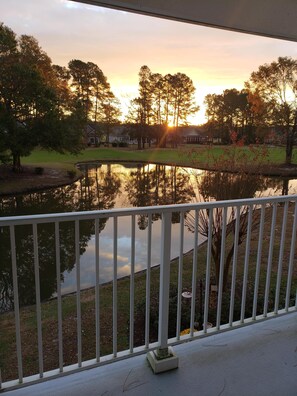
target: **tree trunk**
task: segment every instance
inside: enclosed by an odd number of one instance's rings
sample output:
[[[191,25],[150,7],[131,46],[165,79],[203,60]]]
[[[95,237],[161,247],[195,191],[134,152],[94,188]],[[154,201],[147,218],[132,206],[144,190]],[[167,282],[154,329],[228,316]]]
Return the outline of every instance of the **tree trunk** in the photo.
[[[290,131],[288,127],[286,134],[287,135],[286,144],[286,155],[285,164],[287,165],[291,165],[293,149],[293,133],[290,133]]]
[[[282,192],[282,196],[287,195],[288,195],[289,191],[289,179],[284,179],[283,182]]]
[[[219,285],[220,265],[220,253],[219,255],[220,247],[220,241],[216,243],[215,242],[215,247],[213,244],[211,247],[211,253],[214,261],[215,269],[215,275],[216,283],[217,287]]]
[[[215,264],[215,273],[217,287],[219,285],[220,277],[220,268],[221,262],[220,264],[221,244],[221,239],[216,243],[216,247],[212,246],[211,251],[212,256]],[[233,244],[226,257],[223,264],[224,268],[223,269],[223,278],[222,282],[223,286],[223,291],[226,291],[226,289],[228,282],[229,272],[234,252],[234,244]]]
[[[166,148],[166,135],[164,134],[159,141],[158,147],[162,148]]]
[[[225,263],[223,275],[223,291],[226,291],[227,286],[228,282],[229,272],[230,267],[234,252],[234,243],[229,251],[225,261]]]
[[[21,169],[20,156],[19,154],[13,154],[13,171],[17,173],[20,173]]]
[[[291,165],[293,150],[295,137],[297,129],[297,109],[295,112],[294,124],[292,128],[292,131],[290,131],[290,127],[287,128],[287,132],[286,151],[286,165]]]

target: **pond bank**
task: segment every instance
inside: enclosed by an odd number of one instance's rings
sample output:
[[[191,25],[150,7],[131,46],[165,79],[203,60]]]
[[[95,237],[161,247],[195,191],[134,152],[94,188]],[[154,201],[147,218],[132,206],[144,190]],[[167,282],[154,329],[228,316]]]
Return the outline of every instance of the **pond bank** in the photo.
[[[72,165],[65,168],[65,163],[60,166],[50,167],[42,167],[42,173],[38,174],[35,170],[39,167],[28,165],[23,166],[20,173],[14,173],[8,165],[0,165],[0,197],[26,193],[35,192],[51,188],[64,186],[72,183],[79,179],[83,174],[78,169],[73,167]],[[274,177],[297,178],[297,165],[294,164],[290,166],[276,164],[262,165],[261,171],[261,175]],[[213,166],[208,166],[204,163],[194,165],[187,164],[183,161],[178,162],[162,161],[150,161],[157,164],[190,167],[204,170],[236,173],[240,170],[235,168],[229,169],[218,169]],[[88,163],[92,164],[99,163],[150,163],[149,161],[143,160],[107,160],[98,160],[80,161],[79,163],[85,164]]]
[[[38,167],[31,166],[27,165],[22,167],[22,171],[19,173],[13,172],[11,168],[2,164],[0,167],[0,197],[41,191],[46,189],[64,186],[72,183],[82,176],[81,172],[77,169],[71,170],[66,170],[65,168],[51,167],[41,167],[42,171],[37,171]]]

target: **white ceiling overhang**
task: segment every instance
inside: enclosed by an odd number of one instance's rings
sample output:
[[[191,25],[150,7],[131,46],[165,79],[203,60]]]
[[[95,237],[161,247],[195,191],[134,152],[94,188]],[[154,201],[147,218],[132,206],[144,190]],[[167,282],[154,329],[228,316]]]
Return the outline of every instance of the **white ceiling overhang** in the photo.
[[[293,41],[297,41],[297,0],[127,0],[123,1],[117,0],[71,0],[73,1],[122,10],[179,21],[247,33]]]

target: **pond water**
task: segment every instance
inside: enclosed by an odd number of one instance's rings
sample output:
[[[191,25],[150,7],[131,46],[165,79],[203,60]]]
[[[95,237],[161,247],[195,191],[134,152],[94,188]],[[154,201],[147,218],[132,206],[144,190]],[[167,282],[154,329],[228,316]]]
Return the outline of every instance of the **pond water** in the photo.
[[[287,194],[294,194],[297,190],[297,180],[290,180],[244,175],[235,175],[230,173],[210,172],[189,168],[151,164],[104,164],[79,165],[85,176],[75,183],[70,185],[40,192],[0,198],[0,217],[30,214],[50,213],[131,207],[188,203],[206,200],[216,200]],[[31,252],[32,244],[32,227],[21,226],[16,231],[18,266],[21,304],[34,303],[35,296],[34,283],[34,266]],[[52,225],[41,225],[38,230],[41,288],[42,299],[47,299],[56,293],[56,271],[54,258],[54,232]],[[62,293],[74,292],[76,285],[74,233],[74,224],[65,223],[60,226],[61,248],[61,267]],[[95,242],[93,222],[83,221],[80,226],[81,280],[82,288],[94,286],[95,278]],[[0,233],[0,311],[8,309],[12,303],[12,285],[9,238],[9,229],[2,229]],[[113,256],[113,222],[109,219],[100,222],[100,284],[112,280]],[[118,226],[118,276],[130,275],[130,257],[131,235],[130,219],[120,218]],[[147,217],[137,215],[136,238],[136,271],[146,268]],[[160,218],[154,217],[152,229],[152,265],[160,264],[160,245],[161,225]],[[193,247],[193,225],[191,212],[185,218],[185,239],[184,250],[187,251]],[[179,254],[179,219],[173,216],[171,258]],[[202,235],[199,240],[203,243]]]

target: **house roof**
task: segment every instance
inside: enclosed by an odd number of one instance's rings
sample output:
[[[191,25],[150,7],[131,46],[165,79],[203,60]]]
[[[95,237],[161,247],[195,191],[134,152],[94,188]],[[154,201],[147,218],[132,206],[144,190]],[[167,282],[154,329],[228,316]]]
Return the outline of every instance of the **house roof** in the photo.
[[[297,0],[291,0],[198,0],[130,0],[71,0],[78,2],[85,3],[122,10],[159,17],[190,23],[247,33],[265,36],[293,41],[297,41]]]
[[[178,128],[178,134],[181,136],[185,137],[196,136],[194,137],[205,135],[205,130],[203,127],[193,126],[182,126]]]

